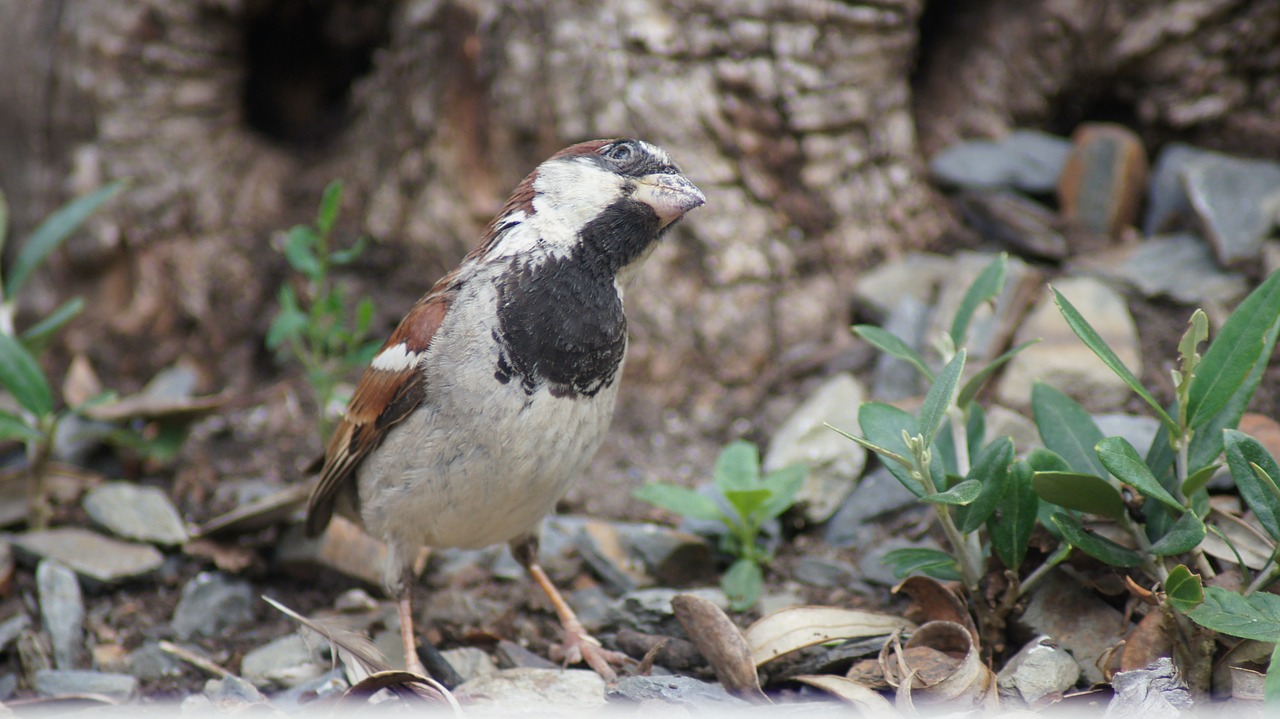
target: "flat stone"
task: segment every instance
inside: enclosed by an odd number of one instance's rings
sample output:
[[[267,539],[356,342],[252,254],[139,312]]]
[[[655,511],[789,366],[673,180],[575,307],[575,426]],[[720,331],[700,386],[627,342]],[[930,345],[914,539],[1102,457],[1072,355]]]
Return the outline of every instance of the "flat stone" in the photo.
[[[1104,715],[1104,719],[1125,719],[1131,717],[1164,717],[1168,719],[1175,719],[1194,708],[1195,703],[1188,688],[1170,658],[1162,657],[1143,669],[1117,673],[1111,680],[1114,695]]]
[[[1186,305],[1216,304],[1224,307],[1231,306],[1248,292],[1251,285],[1242,273],[1223,270],[1214,258],[1210,247],[1196,235],[1182,234],[1152,237],[1137,244],[1089,254],[1072,263],[1072,269],[1113,280],[1135,289],[1148,298],[1168,298]]]
[[[337,666],[319,676],[283,691],[272,694],[269,702],[275,710],[289,714],[297,714],[305,706],[315,704],[316,710],[298,715],[303,716],[320,711],[320,707],[331,707],[330,702],[335,702],[341,698],[350,687],[350,683],[346,680],[345,669],[341,666]]]
[[[1276,214],[1280,206],[1280,163],[1223,156],[1213,156],[1196,159],[1183,171],[1184,185],[1191,204],[1214,249],[1219,262],[1228,267],[1245,266],[1259,259],[1263,245],[1276,221]]]
[[[1202,158],[1221,155],[1214,152],[1182,143],[1173,142],[1164,146],[1157,155],[1149,180],[1147,199],[1147,206],[1142,225],[1144,234],[1151,236],[1163,233],[1187,230],[1193,228],[1194,213],[1184,187],[1184,172],[1191,163]]]
[[[1006,694],[1016,696],[1028,705],[1034,705],[1043,698],[1061,694],[1075,685],[1080,675],[1080,668],[1070,654],[1044,637],[1040,636],[1023,646],[1015,656],[1008,660],[999,673],[997,679],[1002,696]]]
[[[858,562],[859,571],[864,581],[888,587],[894,587],[902,580],[894,575],[892,567],[884,563],[883,559],[888,552],[899,549],[918,548],[940,549],[939,545],[931,540],[915,541],[891,535],[868,549]]]
[[[22,634],[31,628],[32,624],[31,617],[24,612],[20,611],[19,613],[0,623],[0,651],[6,651],[14,641],[18,639]]]
[[[862,315],[877,323],[883,323],[891,311],[898,306],[904,297],[910,297],[925,305],[932,305],[939,284],[953,266],[949,257],[928,253],[911,253],[902,257],[881,263],[859,276],[853,284],[853,301]]]
[[[666,586],[688,586],[695,583],[703,583],[715,576],[715,559],[710,546],[704,538],[695,534],[649,523],[629,523],[584,519],[579,523],[572,546],[588,565],[616,591],[625,592],[641,587],[659,584]]]
[[[1099,658],[1110,651],[1125,635],[1127,627],[1123,614],[1108,604],[1095,592],[1085,588],[1078,581],[1058,570],[1053,570],[1031,593],[1027,606],[1021,618],[1021,623],[1050,638],[1073,657],[1087,682],[1094,683],[1104,681],[1098,665]]]
[[[851,375],[842,373],[834,376],[822,384],[800,405],[774,434],[763,461],[763,471],[771,472],[797,464],[807,467],[807,475],[796,497],[797,510],[810,522],[819,523],[830,518],[853,489],[855,480],[861,475],[866,464],[866,450],[829,428],[828,424],[854,434],[861,434],[857,417],[865,392],[861,384]]]
[[[309,643],[297,633],[292,633],[245,653],[241,663],[240,676],[260,688],[293,687],[316,678],[327,670],[328,662],[323,659],[320,651],[323,640]]]
[[[454,694],[460,703],[486,711],[498,710],[507,715],[541,714],[598,709],[607,703],[604,680],[592,670],[578,670],[518,668],[501,670],[469,681],[454,689]]]
[[[1086,123],[1079,126],[1072,136],[1073,147],[1067,159],[1058,186],[1058,199],[1063,217],[1071,224],[1098,235],[1117,238],[1123,228],[1135,225],[1147,182],[1148,162],[1145,149],[1136,133],[1126,127],[1110,123]]]
[[[56,669],[74,669],[82,667],[85,654],[85,646],[83,625],[85,608],[78,580],[74,572],[55,560],[46,559],[40,562],[36,571],[37,588],[43,625],[50,638]]]
[[[1052,386],[1094,409],[1113,408],[1123,405],[1130,393],[1126,385],[1070,330],[1048,293],[1028,316],[1019,329],[1015,342],[1036,338],[1043,340],[1028,348],[1011,360],[997,386],[997,397],[1002,404],[1018,407],[1029,407],[1033,383],[1040,381]],[[1136,326],[1123,297],[1097,279],[1084,277],[1065,277],[1053,284],[1089,322],[1125,365],[1137,376],[1142,376],[1142,362]]]
[[[460,647],[440,651],[444,658],[464,682],[496,672],[498,669],[490,655],[483,650],[473,647]]]
[[[498,666],[503,669],[522,668],[559,669],[559,665],[509,640],[500,640],[495,651],[495,656]]]
[[[266,698],[253,684],[242,678],[234,675],[230,675],[217,679],[211,679],[206,682],[203,693],[211,706],[224,712],[241,709],[246,706],[256,704],[266,704]]]
[[[1042,284],[1040,273],[1014,255],[1007,258],[1004,289],[996,298],[993,309],[991,303],[985,303],[976,309],[969,327],[968,338],[964,345],[968,353],[968,366],[976,366],[983,361],[993,359],[1005,350],[1020,321]],[[925,334],[926,344],[932,343],[945,332],[949,332],[955,311],[978,276],[995,258],[996,254],[964,251],[954,255],[943,279],[933,306],[946,309],[932,313],[929,330]]]
[[[54,697],[89,694],[101,695],[120,702],[128,701],[136,696],[138,691],[138,680],[130,675],[81,670],[46,669],[37,672],[34,679],[34,687],[39,696]]]
[[[114,534],[126,539],[165,545],[177,545],[186,542],[189,537],[182,519],[167,495],[158,488],[141,486],[128,482],[119,481],[105,483],[91,490],[84,498],[83,506],[90,519]]]
[[[862,544],[875,535],[875,529],[869,525],[878,517],[913,505],[919,500],[883,466],[878,466],[864,475],[825,528],[825,539],[828,544],[837,547],[850,547]]]
[[[1019,255],[1051,260],[1062,260],[1069,254],[1068,240],[1059,228],[1060,220],[1056,214],[1040,203],[1012,192],[1004,191],[968,191],[957,196],[956,202],[966,221],[979,235],[1013,251]]]
[[[684,636],[684,630],[675,617],[672,601],[677,594],[691,594],[710,601],[723,610],[728,610],[729,602],[724,593],[718,588],[707,588],[688,590],[665,588],[652,588],[638,590],[619,597],[613,604],[613,626],[627,627],[643,633],[670,636]]]
[[[159,644],[154,642],[147,642],[130,653],[127,659],[128,673],[142,681],[153,681],[181,676],[183,672],[183,663],[170,653],[161,648]]]
[[[73,570],[82,578],[104,584],[109,584],[143,576],[156,570],[163,564],[164,556],[152,546],[122,541],[80,528],[65,527],[13,535],[10,541],[20,554],[29,557],[54,559]]]
[[[839,560],[810,556],[804,556],[797,559],[792,568],[792,574],[797,581],[812,587],[827,588],[848,588],[862,582],[857,568],[851,564]]]
[[[1016,130],[1000,140],[974,140],[957,143],[939,152],[930,160],[930,170],[935,179],[946,185],[976,188],[1013,188],[1033,194],[1047,194],[1054,191],[1072,145],[1064,138],[1033,130]]]
[[[679,705],[691,708],[719,710],[737,708],[747,708],[752,706],[749,702],[729,694],[721,685],[702,681],[689,676],[628,676],[622,678],[608,690],[610,702],[625,701],[641,703],[655,703]]]
[[[214,572],[203,572],[193,578],[185,585],[170,624],[180,639],[189,639],[195,636],[216,636],[226,629],[252,621],[254,614],[255,593],[249,583]]]

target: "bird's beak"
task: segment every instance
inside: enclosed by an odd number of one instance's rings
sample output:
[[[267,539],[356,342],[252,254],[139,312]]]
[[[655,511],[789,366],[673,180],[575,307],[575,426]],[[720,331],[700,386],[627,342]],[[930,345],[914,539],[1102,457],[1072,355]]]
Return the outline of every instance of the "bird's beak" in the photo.
[[[660,220],[661,226],[665,226],[678,219],[691,210],[704,204],[707,200],[701,191],[682,175],[674,173],[654,173],[637,179],[637,187],[633,197],[653,208]]]

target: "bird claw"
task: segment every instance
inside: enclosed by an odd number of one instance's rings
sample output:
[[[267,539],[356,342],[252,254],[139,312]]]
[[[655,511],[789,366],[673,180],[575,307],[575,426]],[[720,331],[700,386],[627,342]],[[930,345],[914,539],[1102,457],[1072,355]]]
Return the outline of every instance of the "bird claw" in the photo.
[[[617,673],[614,669],[615,666],[621,668],[636,665],[635,660],[623,653],[603,648],[599,640],[585,632],[565,630],[564,640],[554,653],[559,655],[564,665],[568,666],[584,662],[609,684],[617,680]]]

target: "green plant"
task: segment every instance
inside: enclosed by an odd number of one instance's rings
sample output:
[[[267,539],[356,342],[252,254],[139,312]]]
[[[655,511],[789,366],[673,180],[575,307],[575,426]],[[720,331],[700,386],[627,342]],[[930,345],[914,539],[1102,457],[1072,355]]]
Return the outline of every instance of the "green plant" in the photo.
[[[0,374],[0,385],[10,394],[17,406],[14,411],[0,410],[0,439],[15,440],[24,444],[30,503],[29,522],[39,529],[46,524],[49,512],[44,484],[59,422],[69,414],[78,413],[109,399],[110,395],[100,395],[78,405],[59,409],[50,382],[37,359],[55,333],[82,311],[84,304],[80,297],[67,300],[45,317],[21,332],[16,327],[17,297],[33,273],[58,248],[102,205],[122,190],[124,181],[115,181],[92,193],[69,202],[42,221],[22,243],[11,268],[0,274]],[[8,215],[4,197],[0,193],[0,252],[7,241]]]
[[[342,289],[335,284],[330,270],[354,262],[364,250],[367,239],[360,237],[351,247],[330,250],[330,236],[338,216],[342,190],[342,182],[335,180],[324,189],[314,226],[297,225],[284,235],[282,249],[288,263],[302,277],[301,290],[286,282],[279,290],[280,308],[268,331],[265,344],[282,358],[289,358],[302,365],[316,402],[321,436],[327,436],[330,428],[329,409],[335,400],[339,384],[350,371],[368,363],[377,351],[379,343],[367,340],[374,310],[371,298],[361,298],[351,312]]]
[[[1162,428],[1145,457],[1121,437],[1105,437],[1079,403],[1045,384],[1033,387],[1032,414],[1044,446],[1019,459],[1008,437],[987,442],[975,385],[991,374],[989,364],[961,385],[965,361],[964,330],[976,306],[995,297],[1003,283],[1003,256],[980,275],[959,308],[950,333],[939,344],[944,366],[936,375],[912,348],[879,328],[855,327],[854,331],[879,348],[913,363],[932,384],[917,416],[877,402],[864,403],[858,414],[864,436],[845,435],[877,453],[903,484],[936,509],[950,551],[911,550],[888,555],[900,575],[918,572],[962,580],[982,632],[990,644],[1021,596],[1074,549],[1137,577],[1138,584],[1156,582],[1162,591],[1155,593],[1177,659],[1193,688],[1207,689],[1214,645],[1202,627],[1230,634],[1247,613],[1280,615],[1280,609],[1257,592],[1280,579],[1276,548],[1280,543],[1280,491],[1273,482],[1280,470],[1256,441],[1234,431],[1261,378],[1280,329],[1280,272],[1271,276],[1235,309],[1201,357],[1197,349],[1210,337],[1204,312],[1195,311],[1177,348],[1177,369],[1172,372],[1175,401],[1163,407],[1062,294],[1053,290],[1054,300],[1072,332],[1149,406]],[[1270,560],[1238,593],[1202,584],[1216,573],[1201,544],[1210,530],[1204,521],[1210,509],[1205,485],[1219,465],[1223,450],[1242,497],[1273,541]],[[1059,540],[1059,547],[1028,569],[1029,541],[1037,525]],[[991,553],[1003,564],[1004,589],[997,592],[983,591]],[[1024,348],[1020,345],[990,364],[995,365]],[[1280,639],[1280,630],[1265,634],[1270,642]]]
[[[793,465],[762,475],[758,450],[754,444],[740,440],[731,443],[720,453],[715,466],[713,484],[729,509],[728,513],[712,498],[681,486],[662,483],[649,484],[635,490],[634,497],[689,518],[722,523],[726,531],[721,536],[721,549],[736,558],[722,578],[721,586],[736,611],[743,611],[753,606],[760,596],[763,584],[762,566],[773,558],[761,543],[761,530],[764,523],[777,517],[791,507],[806,475],[804,465]]]

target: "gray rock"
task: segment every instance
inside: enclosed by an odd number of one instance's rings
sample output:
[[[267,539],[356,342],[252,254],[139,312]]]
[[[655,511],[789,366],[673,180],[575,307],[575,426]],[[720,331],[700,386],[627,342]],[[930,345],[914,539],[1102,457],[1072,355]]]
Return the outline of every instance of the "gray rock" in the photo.
[[[981,361],[993,359],[1004,351],[1026,309],[1028,299],[1035,296],[1034,290],[1042,286],[1039,273],[1018,257],[1009,256],[1006,265],[1005,284],[1002,292],[996,298],[993,309],[990,302],[980,306],[973,315],[964,345],[968,352],[969,366],[975,366]],[[929,329],[925,333],[926,343],[934,342],[937,338],[950,331],[955,312],[974,281],[995,259],[996,254],[966,251],[955,254],[943,279],[934,305],[946,311],[932,313]]]
[[[324,673],[328,666],[320,652],[322,641],[310,644],[299,634],[293,633],[251,650],[242,659],[240,673],[243,678],[260,688],[292,687],[314,679]]]
[[[857,568],[848,563],[833,559],[811,556],[804,556],[797,559],[792,569],[792,575],[798,581],[809,586],[823,588],[849,588],[862,583]]]
[[[775,588],[766,586],[757,603],[757,607],[762,616],[766,616],[780,610],[804,605],[806,602],[800,592],[800,588],[794,584],[790,582],[783,586]]]
[[[454,694],[460,703],[486,711],[496,709],[507,715],[558,713],[564,711],[595,710],[606,704],[605,683],[595,672],[588,670],[574,670],[517,668],[501,670],[469,681],[454,689]]]
[[[1138,452],[1140,456],[1145,456],[1160,428],[1160,422],[1153,417],[1118,413],[1093,415],[1093,420],[1105,437],[1120,436],[1127,440]]]
[[[247,582],[230,578],[217,572],[203,572],[186,583],[170,624],[180,639],[189,639],[195,636],[215,636],[227,629],[252,620],[253,616],[254,592]]]
[[[489,654],[482,650],[474,647],[460,647],[441,651],[441,654],[459,676],[463,682],[498,671],[497,667]]]
[[[75,669],[83,666],[85,647],[83,625],[85,609],[79,583],[74,572],[55,560],[46,559],[40,562],[35,573],[43,627],[49,635],[56,669]]]
[[[1004,404],[1020,407],[1029,406],[1033,383],[1040,381],[1059,389],[1090,407],[1111,408],[1120,406],[1130,394],[1128,388],[1069,328],[1050,296],[1046,295],[1019,328],[1017,342],[1039,337],[1041,341],[1025,350],[1010,361],[997,387],[997,398]],[[1089,322],[1125,365],[1137,376],[1142,375],[1142,361],[1137,330],[1124,298],[1115,291],[1096,279],[1084,277],[1066,277],[1053,284]]]
[[[714,554],[704,537],[665,526],[647,523],[608,522],[594,519],[559,517],[559,521],[574,519],[572,543],[565,550],[581,557],[600,578],[615,592],[624,592],[656,584],[668,586],[686,586],[711,580],[715,577]],[[564,580],[569,581],[581,568],[575,565],[574,572]]]
[[[128,657],[128,669],[130,674],[143,681],[150,681],[181,676],[183,669],[183,664],[174,656],[161,648],[159,644],[149,641],[130,653]]]
[[[1202,158],[1190,163],[1183,173],[1185,188],[1191,204],[1213,247],[1220,262],[1226,266],[1237,266],[1254,262],[1260,257],[1263,244],[1275,223],[1277,210],[1280,206],[1280,163],[1217,156]]]
[[[899,549],[914,548],[921,548],[940,549],[939,545],[931,540],[919,541],[912,541],[901,537],[891,536],[876,544],[863,555],[858,564],[859,571],[864,581],[889,587],[896,585],[902,580],[894,575],[892,567],[884,563],[884,557],[888,552]]]
[[[8,619],[0,623],[0,651],[6,651],[15,640],[32,626],[31,617],[24,612],[21,612]]]
[[[949,185],[974,188],[1012,188],[1035,194],[1049,194],[1054,191],[1071,148],[1070,140],[1033,130],[1016,130],[1001,140],[976,140],[957,143],[938,153],[930,162],[930,169],[936,180]]]
[[[241,708],[248,705],[266,703],[266,698],[253,684],[238,676],[229,675],[219,679],[211,679],[206,682],[203,693],[213,707],[223,711]]]
[[[729,694],[721,685],[705,682],[686,676],[628,676],[619,680],[609,691],[609,700],[614,701],[622,700],[641,703],[653,702],[680,705],[692,708],[718,710],[752,706],[749,702]]]
[[[604,591],[603,587],[597,585],[570,592],[567,598],[581,622],[590,632],[597,633],[609,628],[614,620],[613,599]]]
[[[775,433],[763,461],[763,471],[770,472],[798,464],[806,466],[808,471],[804,482],[796,496],[797,509],[809,522],[818,523],[829,519],[852,490],[866,463],[866,450],[826,426],[830,424],[852,434],[860,434],[857,417],[865,392],[860,383],[849,374],[838,374],[826,381],[799,406]]]
[[[1232,305],[1249,291],[1249,283],[1242,273],[1222,270],[1218,265],[1208,245],[1197,236],[1185,234],[1151,237],[1140,243],[1091,254],[1072,264],[1072,268],[1122,283],[1151,298],[1168,298],[1187,305],[1217,304],[1224,307]]]
[[[894,308],[907,296],[925,305],[932,305],[938,286],[951,267],[951,258],[931,253],[912,253],[899,258],[881,263],[859,276],[853,287],[853,300],[861,312],[875,322],[882,323]]]
[[[53,697],[87,694],[101,695],[120,702],[127,701],[135,697],[138,691],[138,680],[130,675],[81,670],[46,669],[37,672],[34,679],[35,690],[40,696]]]
[[[84,499],[83,506],[90,518],[98,525],[122,538],[165,545],[178,545],[187,541],[188,535],[182,519],[166,494],[158,488],[141,486],[128,482],[106,482],[90,491]]]
[[[17,689],[19,680],[18,675],[13,673],[0,675],[0,701],[7,701],[13,697]]]
[[[338,666],[315,678],[284,691],[273,694],[270,698],[270,705],[277,710],[291,714],[315,702],[331,702],[340,699],[351,685],[346,679],[344,667]]]
[[[1026,415],[999,405],[991,405],[986,408],[985,419],[986,430],[985,436],[988,443],[994,439],[1006,436],[1011,438],[1018,453],[1024,454],[1035,448],[1043,447],[1038,429],[1031,418]]]
[[[681,590],[666,588],[640,589],[619,597],[613,604],[614,619],[612,623],[616,626],[627,627],[644,633],[671,636],[684,636],[683,628],[675,618],[671,600],[678,594],[693,594],[709,601],[724,610],[728,611],[729,603],[723,592],[717,588],[708,588],[688,590]]]
[[[1149,179],[1146,210],[1142,225],[1144,234],[1149,236],[1167,232],[1186,230],[1192,228],[1193,212],[1183,184],[1183,174],[1191,163],[1202,158],[1222,155],[1182,143],[1175,142],[1164,146],[1156,157]]]
[[[999,673],[997,679],[1002,695],[1012,695],[1033,706],[1042,698],[1064,692],[1074,686],[1080,675],[1080,668],[1070,654],[1050,641],[1048,637],[1040,636],[1022,647],[1017,654],[1008,661]]]
[[[158,569],[164,562],[164,556],[152,546],[121,541],[84,529],[67,527],[25,533],[13,536],[10,540],[21,558],[54,559],[76,572],[82,578],[105,585],[146,575]]]
[[[1127,629],[1124,615],[1101,599],[1096,592],[1085,588],[1077,581],[1060,570],[1053,570],[1040,584],[1033,589],[1022,618],[1022,623],[1039,633],[1049,637],[1073,657],[1087,682],[1092,683],[1104,681],[1097,661],[1122,639]]]
[[[561,668],[557,664],[509,640],[500,640],[495,651],[495,656],[498,666],[503,669],[518,668],[535,668],[552,669]]]
[[[828,544],[838,547],[852,547],[863,543],[875,534],[868,526],[875,518],[913,505],[918,499],[883,466],[878,466],[865,475],[826,526],[825,539]]]
[[[884,352],[878,352],[873,376],[871,396],[878,401],[890,402],[923,395],[926,391],[919,370],[906,361]],[[898,337],[923,356],[926,343],[926,336],[932,307],[911,295],[903,296],[883,323],[882,328]]]
[[[1058,261],[1064,259],[1069,253],[1068,239],[1059,228],[1061,221],[1058,215],[1040,203],[1010,191],[965,191],[955,199],[968,225],[983,238],[1020,255]]]
[[[1187,687],[1169,658],[1163,657],[1144,669],[1118,673],[1110,680],[1115,693],[1104,715],[1104,719],[1122,719],[1144,717],[1161,717],[1165,719],[1175,719],[1195,706]]]

